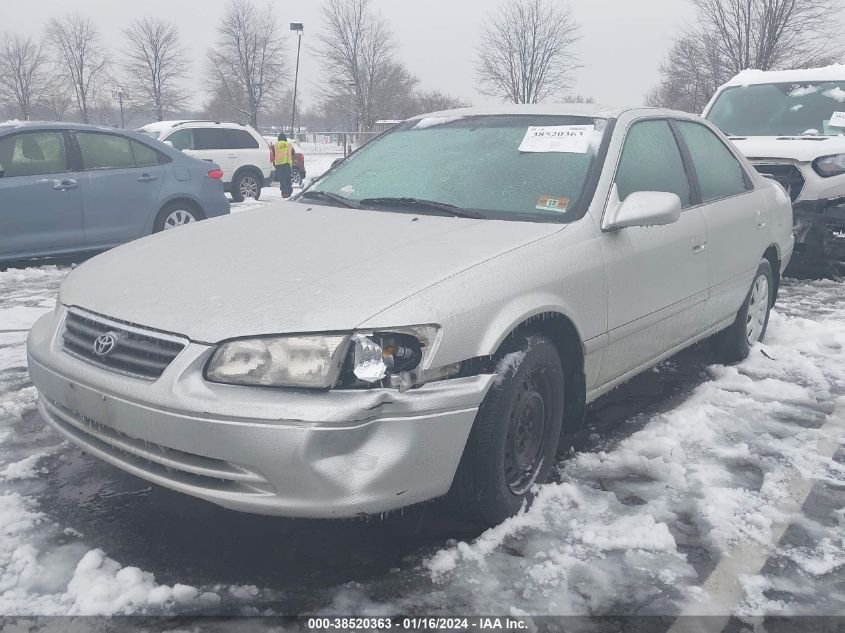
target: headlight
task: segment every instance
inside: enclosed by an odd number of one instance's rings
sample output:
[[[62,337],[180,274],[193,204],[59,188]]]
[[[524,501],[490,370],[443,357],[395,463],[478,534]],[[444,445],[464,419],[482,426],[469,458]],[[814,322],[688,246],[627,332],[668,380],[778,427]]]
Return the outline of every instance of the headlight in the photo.
[[[839,175],[845,173],[845,154],[837,154],[818,158],[813,163],[814,170],[822,177],[829,177]]]
[[[345,335],[309,335],[305,336],[288,336],[242,339],[221,344],[211,358],[206,368],[206,379],[212,382],[239,385],[274,387],[331,388],[336,383],[341,361],[349,337]]]
[[[340,386],[346,387],[387,385],[400,388],[406,388],[432,380],[447,378],[455,374],[460,368],[459,364],[445,368],[430,369],[429,365],[438,341],[438,326],[428,325],[365,333],[355,333],[341,373]]]

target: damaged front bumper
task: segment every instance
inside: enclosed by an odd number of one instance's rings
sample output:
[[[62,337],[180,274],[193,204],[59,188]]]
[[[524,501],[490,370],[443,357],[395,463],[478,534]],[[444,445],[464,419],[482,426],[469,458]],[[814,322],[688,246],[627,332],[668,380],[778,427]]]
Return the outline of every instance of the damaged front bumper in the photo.
[[[793,204],[794,228],[796,247],[793,268],[817,269],[821,273],[845,274],[845,199],[834,200],[800,201]]]
[[[61,308],[35,323],[27,343],[30,373],[39,393],[39,413],[60,433],[90,453],[143,479],[235,510],[293,517],[336,518],[380,513],[444,495],[450,487],[478,409],[494,377],[485,375],[436,382],[404,393],[390,389],[331,391],[280,390],[210,384],[202,378],[202,369],[214,347],[191,342],[159,378],[153,382],[117,374],[70,356],[62,350],[60,332],[65,310]]]

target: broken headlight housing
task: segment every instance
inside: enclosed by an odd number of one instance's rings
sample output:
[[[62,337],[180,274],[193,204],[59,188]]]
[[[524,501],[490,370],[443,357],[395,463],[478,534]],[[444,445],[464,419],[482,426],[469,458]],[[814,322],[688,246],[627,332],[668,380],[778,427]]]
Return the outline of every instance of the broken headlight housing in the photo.
[[[845,173],[845,154],[836,154],[818,158],[813,163],[814,170],[822,177],[831,177]]]
[[[334,386],[349,336],[344,334],[262,337],[235,340],[223,343],[217,348],[206,366],[205,377],[211,382],[235,385],[327,389]]]
[[[439,327],[431,325],[395,329],[388,331],[360,332],[354,334],[337,385],[342,388],[361,388],[381,386],[405,389],[428,382],[452,377],[460,371],[460,363],[443,368],[431,368],[430,363],[438,341]]]

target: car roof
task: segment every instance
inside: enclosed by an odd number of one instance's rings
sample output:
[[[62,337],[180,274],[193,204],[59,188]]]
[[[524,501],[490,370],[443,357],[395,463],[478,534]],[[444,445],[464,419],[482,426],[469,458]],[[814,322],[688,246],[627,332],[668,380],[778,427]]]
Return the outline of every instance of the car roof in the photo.
[[[835,64],[824,67],[775,71],[765,71],[753,69],[744,70],[725,83],[722,87],[737,86],[744,86],[775,83],[791,83],[833,81],[845,81],[845,64]]]
[[[224,121],[202,120],[194,119],[192,120],[170,120],[154,122],[141,127],[140,130],[144,130],[152,132],[164,132],[179,127],[188,127],[193,128],[198,127],[215,126],[227,128],[247,129],[251,129],[247,124]]]
[[[60,129],[65,129],[85,131],[106,131],[114,133],[124,133],[130,131],[123,129],[109,126],[56,121],[23,121],[12,120],[4,122],[0,122],[0,134],[21,129],[45,130]]]
[[[474,116],[516,115],[521,114],[542,116],[546,115],[559,116],[574,116],[605,119],[618,118],[621,114],[631,112],[643,116],[652,115],[659,115],[688,118],[688,113],[660,108],[642,107],[614,107],[597,104],[584,104],[565,103],[561,104],[512,104],[477,106],[440,111],[416,116],[408,120],[419,120],[427,118],[460,118]]]

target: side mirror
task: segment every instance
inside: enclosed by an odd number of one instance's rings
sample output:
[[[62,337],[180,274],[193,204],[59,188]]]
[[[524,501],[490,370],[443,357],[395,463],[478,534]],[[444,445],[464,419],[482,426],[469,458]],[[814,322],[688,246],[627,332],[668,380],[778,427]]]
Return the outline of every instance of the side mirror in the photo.
[[[606,213],[602,229],[607,230],[615,230],[628,227],[641,227],[671,224],[679,220],[682,207],[681,201],[677,194],[665,192],[647,191],[630,193],[623,202],[619,202],[618,195],[614,184],[612,200]]]
[[[164,144],[172,148],[175,148],[173,142],[168,140],[166,140],[162,142],[164,143]]]

